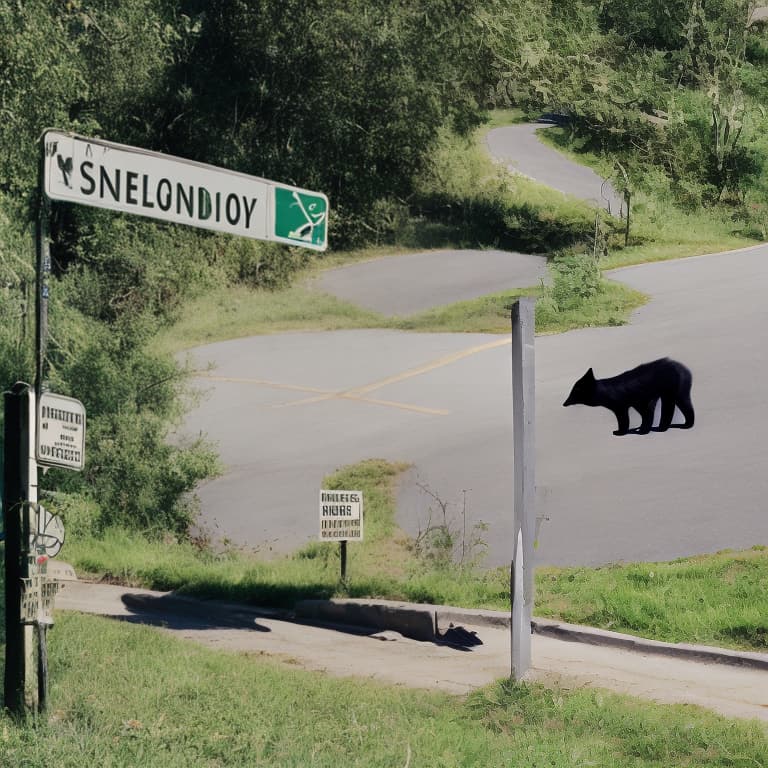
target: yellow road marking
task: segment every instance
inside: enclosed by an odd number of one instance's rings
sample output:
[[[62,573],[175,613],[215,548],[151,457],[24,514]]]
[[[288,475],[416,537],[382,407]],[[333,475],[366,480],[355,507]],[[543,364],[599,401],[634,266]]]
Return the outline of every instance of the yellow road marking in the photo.
[[[437,409],[397,402],[371,398],[360,397],[352,395],[341,395],[338,399],[343,399],[391,407],[432,415],[440,415],[442,416],[449,415],[450,411],[441,409]]]
[[[415,376],[423,374],[486,350],[496,348],[511,343],[511,338],[504,338],[446,355],[431,362],[364,386],[347,390],[344,394],[360,395]]]
[[[511,339],[507,337],[449,354],[422,365],[362,386],[340,391],[333,391],[312,387],[279,383],[266,380],[235,377],[218,376],[201,372],[196,376],[214,381],[253,384],[272,388],[309,393],[316,395],[274,406],[272,407],[291,407],[316,403],[334,399],[345,399],[398,408],[433,415],[448,415],[449,411],[372,398],[363,397],[368,393],[389,385],[432,371],[483,351],[500,347],[511,343]]]
[[[395,402],[352,395],[345,395],[341,393],[310,387],[274,382],[266,380],[237,377],[220,376],[202,373],[198,373],[197,377],[219,382],[252,384],[277,389],[284,389],[294,391],[320,393],[321,397],[305,399],[297,402],[303,403],[327,400],[333,398],[345,399],[398,408],[433,415],[448,415],[449,411]],[[297,401],[271,406],[277,408],[291,406]]]
[[[238,383],[253,384],[278,389],[283,389],[302,392],[318,393],[328,395],[334,395],[335,393],[329,390],[305,386],[280,383],[266,380],[237,377],[231,377],[219,376],[203,373],[199,373],[195,375],[199,378],[205,378],[214,381],[233,383]]]
[[[504,338],[465,349],[442,357],[418,367],[405,371],[366,385],[334,393],[319,394],[315,397],[306,398],[288,403],[285,407],[309,404],[339,397],[359,396],[391,384],[396,383],[423,374],[486,350],[510,344],[512,338]]]

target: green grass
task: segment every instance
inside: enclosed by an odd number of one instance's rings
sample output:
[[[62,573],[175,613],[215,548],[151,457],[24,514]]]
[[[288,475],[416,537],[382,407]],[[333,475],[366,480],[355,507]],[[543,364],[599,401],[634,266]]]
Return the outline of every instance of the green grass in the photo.
[[[351,767],[549,766],[559,768],[578,766],[623,766],[665,768],[688,765],[703,768],[766,765],[768,750],[765,725],[721,718],[694,707],[656,705],[591,689],[568,690],[502,681],[462,698],[363,681],[335,679],[296,669],[261,656],[217,652],[166,636],[159,630],[76,614],[61,614],[49,636],[51,686],[48,715],[22,723],[0,714],[0,765],[33,768],[96,766],[130,768],[218,768],[224,766]]]
[[[503,292],[442,307],[436,307],[413,316],[393,321],[392,326],[400,329],[427,332],[453,332],[506,333],[510,331],[510,304],[523,295],[540,297],[546,292],[540,287]],[[604,281],[599,293],[575,309],[559,310],[546,303],[538,303],[536,314],[536,332],[541,334],[558,333],[578,328],[597,326],[616,326],[626,324],[632,311],[645,303],[647,299],[645,295],[618,282]]]
[[[68,540],[63,556],[83,574],[137,586],[167,589],[201,597],[226,599],[259,605],[288,607],[303,598],[367,597],[505,610],[509,607],[508,569],[438,567],[435,559],[418,555],[413,544],[395,525],[394,485],[404,465],[371,459],[342,469],[324,481],[324,487],[361,489],[365,495],[366,533],[364,542],[349,544],[348,583],[342,586],[337,546],[313,541],[294,554],[268,559],[236,550],[218,552],[188,543],[151,542],[137,534],[112,530],[100,539]],[[547,568],[536,571],[535,614],[665,641],[699,643],[768,652],[768,548],[758,547],[742,552],[725,552],[662,563],[615,564],[598,568]],[[454,540],[459,535],[454,524]]]
[[[459,605],[468,600],[487,607],[503,606],[508,589],[507,579],[492,571],[486,578],[467,569],[458,572],[434,570],[417,558],[411,542],[395,525],[394,483],[405,465],[373,459],[344,468],[324,480],[323,487],[361,489],[365,499],[365,540],[348,546],[347,585],[340,584],[339,548],[332,543],[312,541],[289,556],[262,557],[233,549],[220,551],[186,542],[152,541],[137,533],[111,529],[99,538],[68,539],[63,557],[75,566],[81,575],[137,586],[174,590],[190,595],[247,602],[259,605],[290,607],[297,599],[341,596],[389,598],[419,602],[436,602]]]
[[[174,324],[160,333],[153,343],[155,351],[172,353],[202,344],[254,335],[292,331],[324,331],[351,328],[381,327],[385,321],[381,316],[301,284],[297,284],[285,289],[272,291],[250,289],[244,286],[228,286],[212,290],[186,304]]]
[[[768,547],[757,546],[747,551],[729,551],[666,562],[621,564],[595,568],[539,569],[536,575],[537,591],[535,614],[671,642],[699,643],[768,652]]]

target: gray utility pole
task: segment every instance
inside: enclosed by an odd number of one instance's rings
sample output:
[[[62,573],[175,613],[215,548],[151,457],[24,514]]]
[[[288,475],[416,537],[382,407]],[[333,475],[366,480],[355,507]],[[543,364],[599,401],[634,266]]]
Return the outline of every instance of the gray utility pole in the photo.
[[[48,325],[49,278],[51,271],[51,264],[49,234],[50,203],[44,191],[44,179],[46,152],[44,137],[40,143],[40,157],[38,187],[38,214],[36,224],[36,310],[35,393],[38,400],[43,391],[45,378],[45,362],[47,347]]]
[[[520,298],[511,308],[512,344],[513,429],[514,437],[514,493],[513,558],[510,575],[511,607],[511,677],[516,680],[522,679],[531,667],[531,622],[534,598],[533,581],[533,562],[535,523],[535,363],[534,354],[535,298]]]

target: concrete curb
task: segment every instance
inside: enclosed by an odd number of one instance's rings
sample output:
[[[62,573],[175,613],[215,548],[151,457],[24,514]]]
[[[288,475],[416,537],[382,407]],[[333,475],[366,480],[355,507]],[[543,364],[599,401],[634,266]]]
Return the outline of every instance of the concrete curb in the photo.
[[[428,641],[438,639],[452,624],[473,627],[486,626],[498,628],[508,627],[511,620],[507,612],[377,600],[336,599],[332,600],[308,600],[297,603],[293,612],[297,618],[343,625],[348,624],[382,630],[392,630],[412,639]],[[740,651],[700,645],[662,642],[610,631],[545,619],[534,618],[531,623],[532,632],[566,641],[621,648],[639,653],[662,655],[702,662],[716,663],[768,670],[768,653]]]
[[[267,608],[144,590],[126,590],[121,599],[130,611],[155,613],[159,616],[189,616],[235,628],[253,628],[260,618],[332,625],[360,631],[394,631],[414,640],[437,642],[450,626],[508,628],[511,619],[508,612],[381,600],[348,599],[306,600],[297,602],[292,610]],[[668,643],[555,620],[534,618],[531,623],[532,632],[564,641],[619,648],[637,653],[661,655],[701,662],[724,664],[768,671],[768,653],[740,651],[709,646],[679,643]]]

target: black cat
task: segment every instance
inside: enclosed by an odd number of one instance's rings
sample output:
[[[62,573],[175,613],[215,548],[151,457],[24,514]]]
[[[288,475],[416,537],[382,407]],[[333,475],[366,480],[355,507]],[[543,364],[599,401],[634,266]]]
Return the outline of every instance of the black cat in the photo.
[[[687,366],[668,358],[663,358],[642,365],[611,378],[595,379],[592,367],[575,384],[563,406],[578,404],[606,407],[614,413],[618,422],[618,429],[612,433],[620,437],[629,433],[646,434],[651,431],[657,399],[661,399],[661,413],[659,426],[653,431],[665,431],[671,426],[688,429],[694,426],[694,411],[690,395],[692,375]],[[629,430],[629,408],[637,409],[642,419],[640,427]],[[685,418],[685,424],[671,425],[676,405]]]

